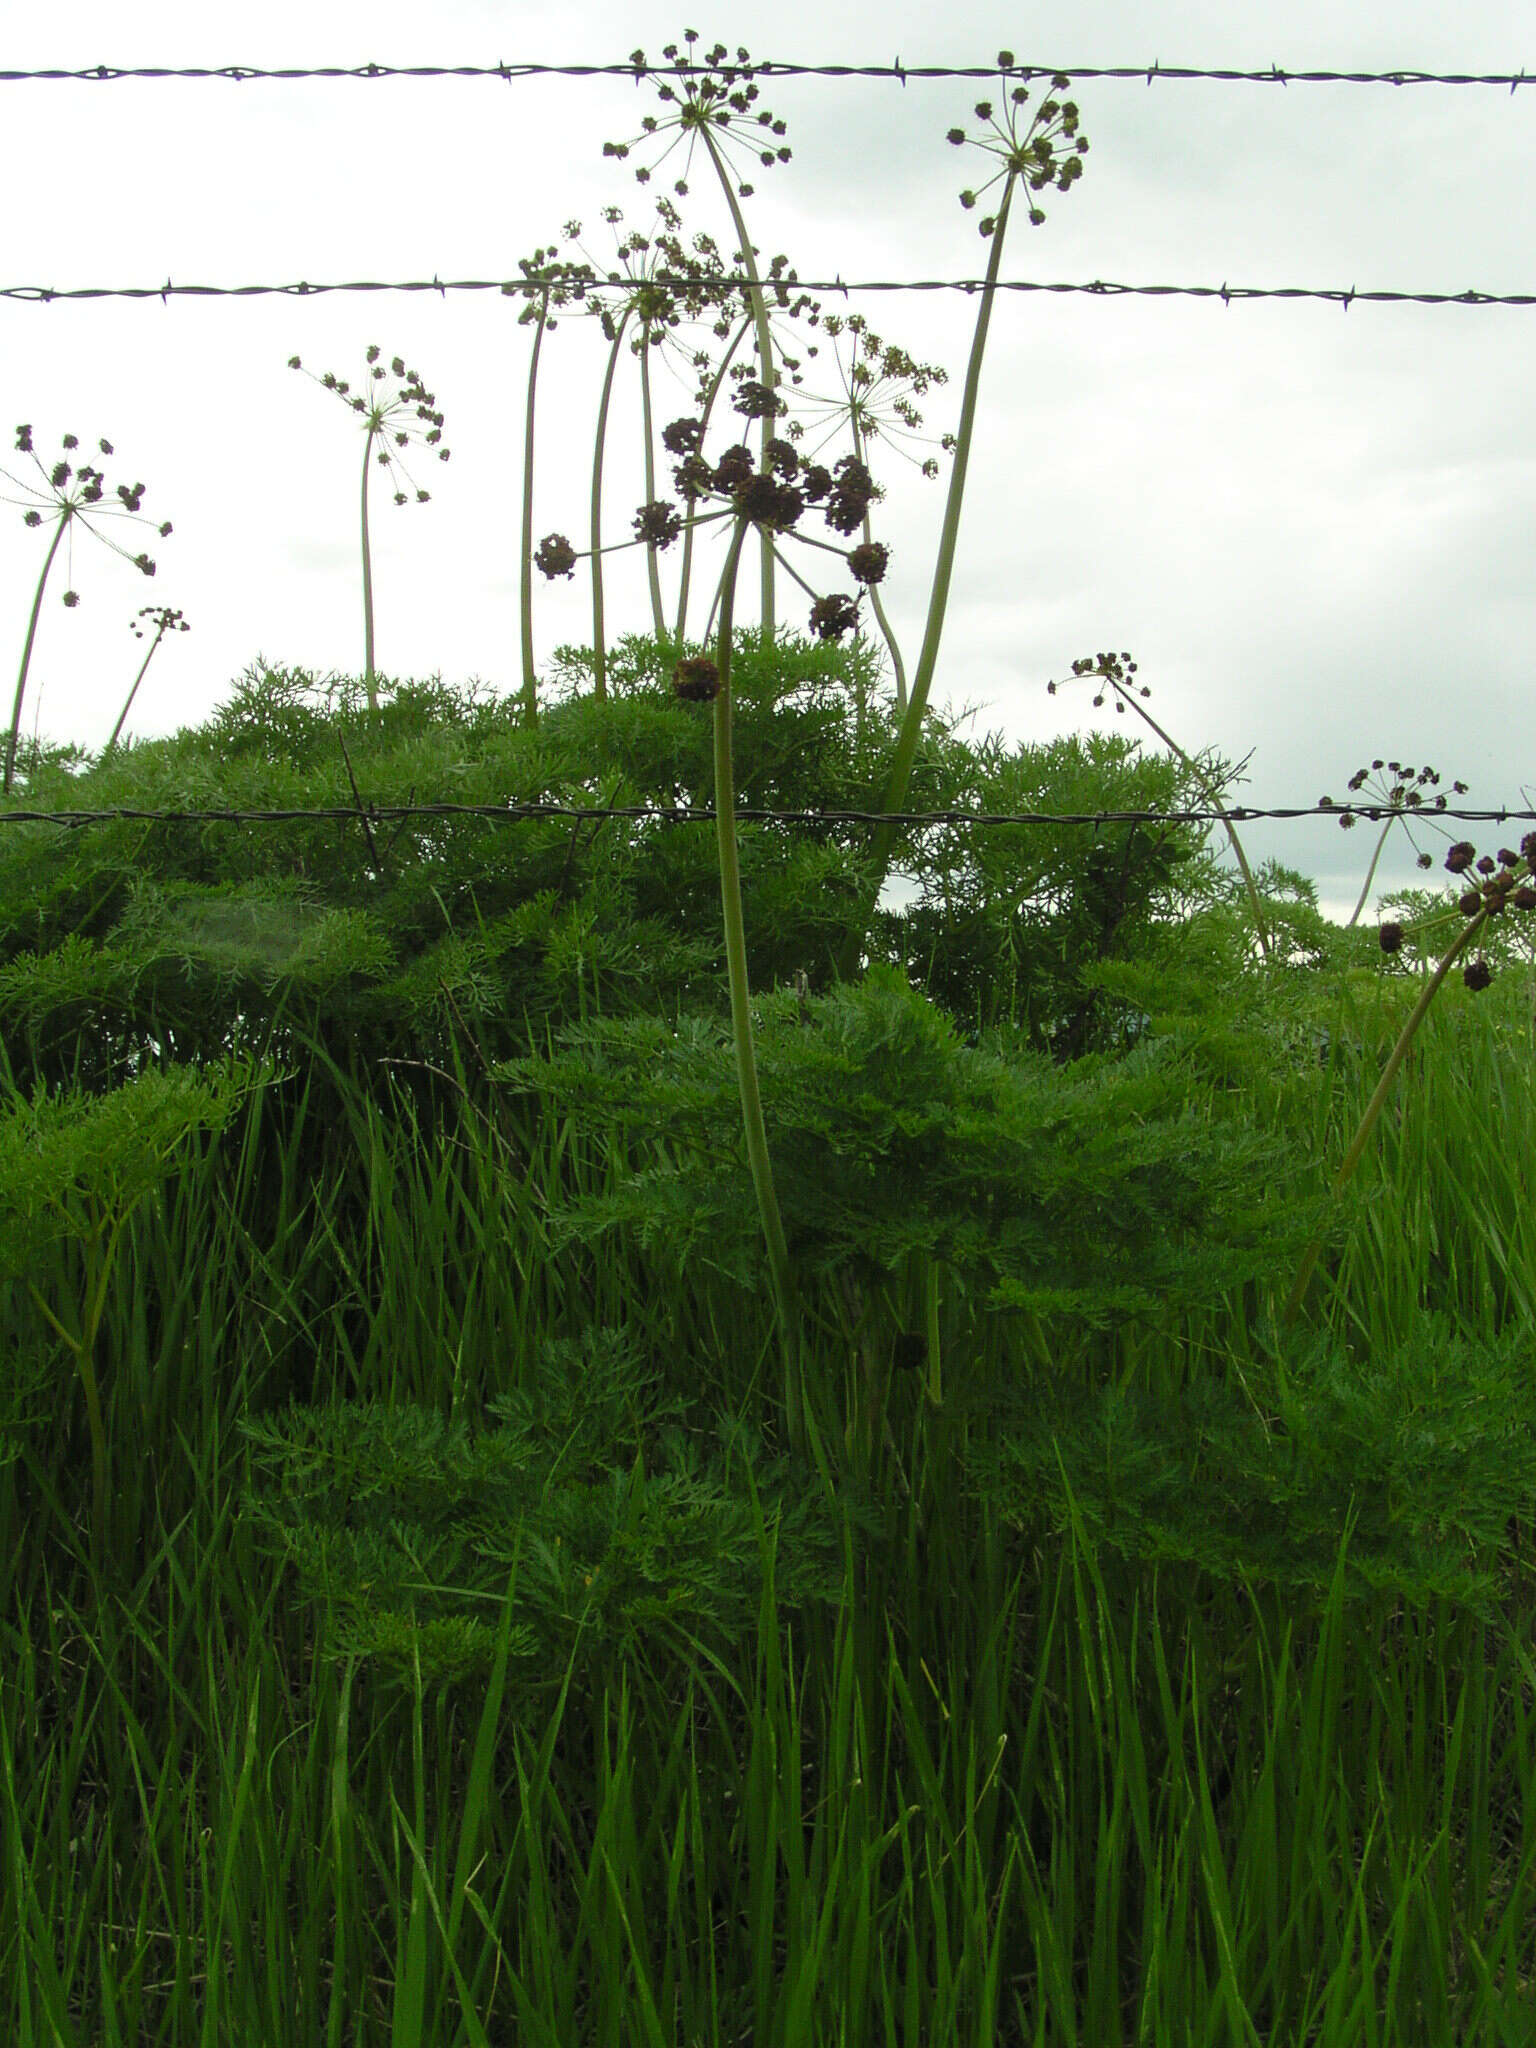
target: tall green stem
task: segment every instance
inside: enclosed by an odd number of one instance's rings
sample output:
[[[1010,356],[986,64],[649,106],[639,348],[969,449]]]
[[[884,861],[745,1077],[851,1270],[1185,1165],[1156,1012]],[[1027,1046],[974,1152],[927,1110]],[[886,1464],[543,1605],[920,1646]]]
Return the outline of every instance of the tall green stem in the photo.
[[[599,405],[592,482],[590,523],[595,697],[606,700],[606,654],[603,579],[601,552],[601,516],[602,482],[607,424],[612,387],[625,327],[631,310],[626,307],[621,315],[611,347]]]
[[[643,321],[640,340],[640,364],[645,493],[647,504],[655,499],[655,474],[654,441],[649,365],[650,325]],[[658,641],[664,641],[666,630],[660,586],[658,550],[654,542],[648,542],[646,548],[647,568],[654,629]]]
[[[1016,175],[1009,171],[991,239],[991,251],[966,373],[959,427],[924,636],[917,667],[880,808],[889,814],[902,808],[915,759],[923,719],[937,661],[957,545],[959,525],[978,400],[980,376]],[[845,942],[837,970],[841,979],[850,980],[857,971],[860,952],[888,869],[898,830],[888,822],[876,828],[872,848],[872,879]]]
[[[1356,1169],[1412,1041],[1446,975],[1473,936],[1483,927],[1489,917],[1486,909],[1476,913],[1441,960],[1414,1007],[1393,1050],[1333,1184],[1332,1194],[1337,1197]],[[1320,1237],[1308,1247],[1281,1316],[1284,1325],[1291,1325],[1299,1312],[1306,1289],[1324,1243]]]
[[[730,666],[735,579],[747,525],[738,519],[721,586],[717,664],[719,687],[714,703],[714,791],[724,930],[735,1054],[748,1157],[764,1230],[785,1366],[787,1404],[792,1419],[799,1414],[796,1378],[796,1291],[772,1173],[761,1102],[752,1026],[735,822],[731,724]]]
[[[103,758],[114,749],[135,696],[152,657],[166,629],[163,620],[147,653],[113,730],[103,750]]]
[[[730,361],[752,323],[750,312],[739,325],[716,371],[706,394],[700,417],[700,445],[706,437],[711,413]],[[673,638],[678,650],[682,649],[690,588],[691,568],[694,539],[694,529],[691,522],[685,532],[676,630]]]
[[[900,649],[882,603],[878,585],[868,585],[872,607],[893,663],[897,709],[904,712],[908,703],[906,671]],[[856,461],[865,461],[864,443],[855,413],[850,419]],[[863,524],[863,542],[868,546],[872,541],[871,522],[866,508]]]
[[[361,525],[363,593],[365,636],[365,684],[370,712],[378,710],[374,665],[374,623],[368,493],[370,459],[377,428],[371,421],[365,442],[361,486]]]
[[[548,313],[549,293],[546,288],[542,298],[534,332],[529,371],[525,422],[521,581],[521,639],[525,722],[531,726],[537,722],[537,711],[532,612],[533,536],[533,483],[536,388],[542,340]]]
[[[60,512],[54,535],[40,575],[33,602],[21,662],[8,739],[4,775],[4,793],[10,794],[13,782],[15,757],[25,688],[46,581],[72,510],[66,505]]]
[[[728,206],[739,242],[743,264],[749,281],[749,293],[761,366],[761,383],[771,392],[777,385],[766,301],[747,229],[729,174],[707,123],[698,130],[708,150]],[[773,556],[770,535],[764,530],[761,536],[761,613],[765,646],[772,643],[775,631],[775,593]],[[761,423],[762,467],[768,468],[767,450],[775,427],[773,417],[764,417]]]

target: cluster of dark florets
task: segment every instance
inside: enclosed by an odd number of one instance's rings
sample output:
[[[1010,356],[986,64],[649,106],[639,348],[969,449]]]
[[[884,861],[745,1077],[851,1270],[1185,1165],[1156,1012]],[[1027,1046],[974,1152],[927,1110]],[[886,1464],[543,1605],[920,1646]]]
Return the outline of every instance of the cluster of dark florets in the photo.
[[[760,380],[748,378],[740,384],[733,399],[733,409],[744,417],[750,419],[777,418],[787,410],[787,403]]]
[[[683,417],[669,423],[662,431],[662,443],[669,453],[680,456],[696,453],[700,446],[704,424],[701,418],[694,417]]]
[[[667,548],[678,536],[681,530],[681,519],[675,508],[667,500],[655,500],[642,505],[635,514],[634,527],[636,538],[660,550]]]
[[[1130,680],[1139,666],[1125,650],[1118,654],[1105,652],[1079,658],[1072,662],[1072,676],[1076,678],[1093,675],[1119,691],[1136,689],[1143,698],[1150,697],[1150,689],[1144,685],[1134,685]],[[1105,692],[1101,690],[1092,700],[1094,707],[1101,707],[1105,701]],[[1055,694],[1059,685],[1054,680],[1047,683],[1047,694]],[[1118,693],[1115,700],[1117,712],[1123,713],[1124,704]]]
[[[819,639],[835,641],[859,625],[858,601],[843,594],[834,593],[816,600],[811,607],[809,626]]]
[[[866,465],[851,455],[841,459],[834,467],[825,517],[829,528],[848,536],[860,529],[870,504],[878,493]]]
[[[681,700],[691,702],[711,702],[718,696],[720,684],[717,663],[706,654],[681,659],[674,668],[673,681],[674,694]]]
[[[1536,911],[1536,889],[1530,878],[1536,871],[1536,831],[1523,836],[1518,850],[1507,847],[1500,848],[1496,859],[1490,855],[1479,856],[1473,842],[1457,842],[1448,852],[1444,865],[1450,874],[1469,877],[1469,885],[1457,899],[1458,912],[1469,919],[1483,915],[1496,918],[1509,910]],[[1463,981],[1470,991],[1479,991],[1490,985],[1493,971],[1485,956],[1479,955],[1463,968]],[[1379,928],[1379,941],[1382,951],[1394,955],[1402,946],[1404,934],[1402,924],[1388,921]]]
[[[542,540],[534,555],[534,562],[542,574],[551,580],[557,576],[573,577],[577,555],[569,540],[561,533],[552,533]]]
[[[1439,784],[1440,776],[1429,766],[1418,769],[1395,760],[1387,761],[1377,758],[1368,767],[1363,767],[1350,778],[1348,788],[1352,795],[1361,792],[1371,776],[1385,769],[1391,780],[1390,786],[1378,781],[1376,791],[1383,803],[1395,810],[1445,810],[1447,794],[1440,793],[1426,806],[1421,791]],[[1342,809],[1339,818],[1341,829],[1350,830],[1359,822],[1360,812],[1346,807]],[[1433,864],[1433,857],[1421,851],[1417,856],[1417,866],[1428,870]],[[1330,810],[1337,808],[1329,795],[1319,798],[1319,809]],[[1466,794],[1468,785],[1456,780],[1451,788],[1455,794]]]
[[[871,542],[852,549],[847,558],[849,570],[856,581],[868,587],[881,583],[885,575],[890,551],[883,544]]]

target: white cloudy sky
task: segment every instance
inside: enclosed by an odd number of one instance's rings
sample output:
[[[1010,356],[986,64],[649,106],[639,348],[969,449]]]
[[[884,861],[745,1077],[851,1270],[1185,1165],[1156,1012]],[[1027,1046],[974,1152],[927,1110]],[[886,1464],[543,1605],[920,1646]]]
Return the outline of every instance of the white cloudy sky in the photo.
[[[972,728],[1038,740],[1094,720],[1086,686],[1046,696],[1079,653],[1130,649],[1159,720],[1186,746],[1252,756],[1246,803],[1311,803],[1379,754],[1468,782],[1468,804],[1531,807],[1536,761],[1526,697],[1536,535],[1536,309],[1008,296],[997,306],[936,698],[983,707]],[[116,444],[107,484],[145,482],[144,512],[176,526],[169,540],[120,523],[161,565],[152,584],[94,542],[76,542],[71,612],[56,569],[39,628],[24,729],[100,745],[143,654],[127,623],[147,602],[180,606],[192,626],[155,655],[129,729],[154,736],[202,718],[257,656],[323,673],[361,669],[357,430],[335,399],[285,368],[290,355],[356,380],[369,341],[420,366],[445,415],[450,465],[423,464],[431,505],[374,506],[379,671],[516,687],[521,408],[529,338],[511,301],[488,295],[45,304],[0,301],[0,359],[10,411],[51,455],[64,431]],[[0,174],[9,195],[0,284],[56,286],[506,275],[573,217],[606,252],[598,208],[615,201],[638,226],[652,205],[600,144],[633,132],[653,90],[616,80],[0,83]],[[1003,268],[1013,278],[1515,292],[1536,289],[1536,89],[1083,81],[1074,87],[1091,147],[1084,177],[1035,231],[1016,223]],[[80,0],[46,9],[5,7],[5,66],[594,62],[659,51],[686,27],[777,61],[981,64],[1006,44],[1024,63],[1516,71],[1531,58],[1528,11],[1507,1],[1097,0],[1026,9],[980,0],[943,11],[911,0],[748,8],[733,0],[685,17],[650,0],[552,7],[481,0],[213,8],[203,0]],[[980,275],[987,250],[955,197],[979,161],[944,144],[981,89],[965,83],[791,79],[765,85],[763,102],[787,120],[794,162],[762,176],[749,221],[765,255],[783,250],[805,278]],[[581,537],[601,338],[573,319],[548,341],[535,526]],[[911,660],[919,640],[944,491],[888,460],[879,532],[894,548],[888,599]],[[934,432],[954,425],[975,305],[958,294],[867,299],[876,329],[952,373],[928,409]],[[1369,840],[1318,820],[1251,825],[1247,845],[1312,873],[1333,915],[1352,909]],[[0,512],[0,625],[18,659],[45,541]],[[535,589],[540,656],[588,629],[581,576]],[[643,580],[634,555],[611,574],[610,627],[645,627]],[[729,237],[718,195],[697,177],[686,222]],[[618,458],[611,532],[641,494]],[[1403,840],[1378,886],[1421,880]],[[1458,827],[1490,847],[1517,828]],[[627,412],[614,421],[619,451],[637,440]]]

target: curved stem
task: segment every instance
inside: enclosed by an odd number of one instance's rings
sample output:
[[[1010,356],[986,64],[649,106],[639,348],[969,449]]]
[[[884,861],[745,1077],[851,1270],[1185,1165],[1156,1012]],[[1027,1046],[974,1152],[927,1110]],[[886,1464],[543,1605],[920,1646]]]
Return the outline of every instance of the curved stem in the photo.
[[[111,753],[115,747],[132,703],[152,657],[166,629],[163,621],[158,629],[129,693],[115,726],[103,750],[102,758]]]
[[[536,723],[537,712],[532,615],[534,430],[537,376],[543,335],[547,318],[549,297],[546,290],[536,319],[530,362],[525,420],[521,582],[521,640],[525,721],[530,726]]]
[[[54,535],[44,562],[34,597],[23,651],[8,738],[4,774],[4,793],[9,794],[12,788],[15,758],[26,680],[32,654],[45,585],[65,528],[71,515],[71,509],[67,506],[61,510]]]
[[[701,445],[707,433],[710,416],[731,359],[752,324],[750,312],[739,325],[714,375],[705,397],[700,416],[700,437]],[[683,644],[690,585],[694,529],[690,523],[685,533],[677,623],[674,640],[680,652]]]
[[[1399,1037],[1335,1179],[1332,1192],[1337,1198],[1357,1167],[1413,1039],[1446,975],[1474,934],[1488,921],[1487,910],[1476,912],[1444,956],[1420,996]],[[1324,1244],[1320,1236],[1308,1247],[1282,1313],[1282,1324],[1290,1326],[1299,1312],[1306,1288]]]
[[[1355,926],[1365,906],[1372,880],[1388,833],[1394,820],[1390,815],[1383,825],[1358,902],[1346,928],[1351,929]]]
[[[878,586],[871,583],[869,587],[872,608],[893,663],[897,710],[904,712],[908,703],[906,671],[900,649],[882,603]],[[850,415],[855,459],[861,462],[865,460],[864,444],[856,415]],[[867,507],[863,522],[863,541],[868,546],[873,539]]]
[[[595,695],[600,701],[606,699],[606,651],[601,551],[601,513],[602,479],[609,405],[621,343],[631,309],[626,307],[621,315],[610,351],[599,406],[593,464],[590,529],[591,535],[594,672]]]
[[[361,527],[364,621],[365,629],[365,684],[370,712],[376,712],[378,708],[374,671],[374,624],[368,494],[370,457],[377,429],[371,422],[365,442],[361,486]]]
[[[735,191],[708,124],[699,129],[714,166],[738,237],[743,264],[750,284],[749,294],[761,365],[761,382],[771,392],[777,385],[766,301],[751,244]],[[766,644],[773,640],[775,628],[774,601],[774,567],[769,535],[762,534],[761,565],[762,629]],[[766,417],[761,421],[762,467],[768,468],[767,447],[773,436],[774,419]]]
[[[890,813],[901,809],[915,760],[923,717],[936,666],[955,558],[965,482],[977,408],[981,370],[1013,192],[1018,173],[1009,170],[994,226],[988,267],[967,367],[959,426],[922,647],[880,809]],[[897,834],[896,827],[885,823],[876,829],[871,850],[871,881],[847,936],[836,971],[842,979],[851,979],[857,969],[863,941],[888,869]]]
[[[794,1316],[796,1292],[769,1156],[755,1059],[735,824],[731,729],[730,667],[734,586],[747,524],[739,520],[724,571],[719,599],[720,625],[717,655],[719,690],[714,702],[714,792],[724,931],[736,1064],[748,1156],[766,1241],[786,1374],[786,1403],[793,1433],[798,1429],[799,1391],[795,1378]]]
[[[1227,816],[1219,794],[1196,764],[1144,708],[1126,693],[1122,692],[1131,707],[1184,764],[1199,783],[1207,798],[1220,815],[1241,870],[1255,918],[1257,932],[1266,961],[1272,960],[1271,946],[1256,887],[1235,827]]]
[[[655,468],[652,408],[649,368],[650,323],[642,323],[640,342],[640,367],[645,489],[647,503],[655,499]],[[660,586],[658,551],[654,541],[647,544],[647,568],[654,629],[658,641],[664,641],[666,631]]]

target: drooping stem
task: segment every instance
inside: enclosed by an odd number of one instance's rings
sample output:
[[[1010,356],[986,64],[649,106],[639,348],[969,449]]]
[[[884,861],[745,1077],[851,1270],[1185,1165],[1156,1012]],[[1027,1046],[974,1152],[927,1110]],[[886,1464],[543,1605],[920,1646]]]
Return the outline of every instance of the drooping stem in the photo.
[[[374,665],[374,621],[368,496],[369,468],[373,444],[378,428],[371,419],[365,443],[361,485],[361,528],[364,620],[365,632],[365,685],[370,713],[378,710]]]
[[[602,569],[601,518],[602,481],[609,404],[621,345],[630,310],[627,306],[620,317],[611,347],[600,399],[595,442],[591,500],[591,545],[594,669],[594,693],[598,700],[606,700],[606,650]]]
[[[736,1063],[748,1157],[765,1235],[771,1277],[788,1375],[792,1358],[796,1291],[771,1168],[759,1088],[751,1015],[735,823],[731,728],[730,662],[735,579],[748,523],[739,520],[723,574],[719,604],[720,624],[716,662],[720,684],[714,703],[714,791],[724,933]]]
[[[705,397],[700,416],[700,445],[706,437],[711,413],[732,356],[752,324],[750,312],[739,325],[714,375]],[[682,649],[689,595],[693,545],[693,528],[691,523],[685,532],[677,623],[674,640],[678,648]]]
[[[1234,825],[1227,815],[1217,790],[1188,755],[1141,705],[1125,693],[1126,701],[1180,760],[1199,783],[1208,800],[1220,816],[1239,864],[1249,896],[1261,948],[1268,962],[1273,957],[1268,933],[1255,883]]]
[[[1009,170],[991,238],[991,250],[968,362],[950,482],[921,650],[880,808],[889,814],[902,808],[917,752],[922,722],[937,662],[957,546],[960,518],[977,408],[981,370],[1013,192],[1018,174]],[[887,823],[876,828],[871,850],[870,874],[863,899],[848,931],[837,970],[841,979],[851,979],[856,971],[864,939],[888,869],[898,829]]]
[[[1383,825],[1365,880],[1360,896],[1353,913],[1345,929],[1352,929],[1356,924],[1364,908],[1384,844],[1395,818],[1389,816]]]
[[[908,702],[906,673],[901,651],[883,606],[878,585],[870,584],[869,589],[872,608],[893,663],[897,710],[904,712]],[[865,459],[864,441],[859,428],[857,413],[850,415],[855,458],[862,463]],[[863,521],[863,540],[866,547],[873,541],[867,506]]]
[[[730,176],[707,122],[698,130],[708,150],[728,206],[739,242],[742,260],[749,282],[749,296],[761,367],[761,382],[768,391],[773,391],[777,384],[766,300],[747,229]],[[764,644],[771,644],[775,631],[773,554],[767,531],[762,534],[761,561],[761,607]],[[773,436],[774,420],[767,415],[761,421],[762,467],[768,469],[767,448]]]
[[[4,775],[4,793],[9,794],[12,788],[15,758],[25,688],[46,581],[71,513],[71,508],[66,506],[61,509],[53,538],[43,565],[33,602],[22,656],[7,745]]]
[[[646,321],[642,326],[639,346],[645,489],[647,504],[655,500],[655,469],[653,424],[649,366],[650,326]],[[655,542],[648,542],[646,551],[648,577],[654,629],[658,641],[664,641],[666,631],[660,586],[658,552]]]
[[[531,726],[537,721],[536,687],[532,614],[534,433],[537,377],[543,336],[548,313],[549,291],[545,289],[534,328],[527,393],[525,422],[521,581],[521,640],[525,723]]]
[[[1399,1037],[1333,1183],[1332,1194],[1337,1198],[1357,1167],[1412,1041],[1445,977],[1469,941],[1489,919],[1487,909],[1475,913],[1443,958],[1424,988]],[[1282,1313],[1282,1324],[1290,1326],[1299,1312],[1311,1276],[1324,1245],[1321,1236],[1310,1245],[1304,1257]]]
[[[133,684],[114,728],[103,750],[103,758],[114,749],[133,701],[150,661],[166,630],[163,618]]]

